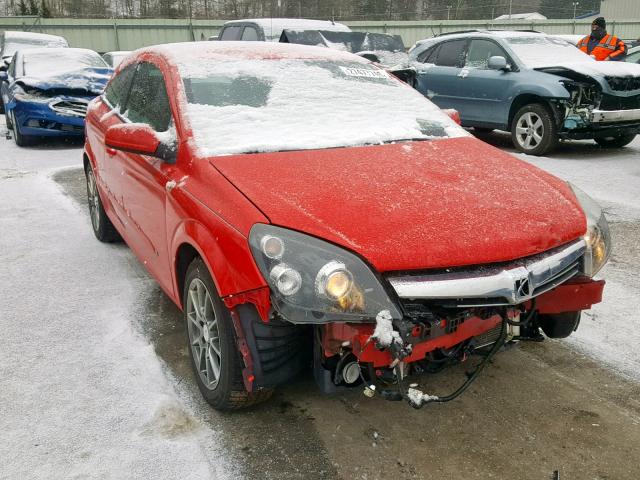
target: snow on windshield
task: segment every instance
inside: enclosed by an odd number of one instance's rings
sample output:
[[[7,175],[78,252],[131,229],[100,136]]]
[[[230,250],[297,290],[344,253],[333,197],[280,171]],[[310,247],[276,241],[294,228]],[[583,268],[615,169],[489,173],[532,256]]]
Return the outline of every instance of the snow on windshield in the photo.
[[[527,67],[532,68],[555,66],[571,63],[594,62],[595,60],[581,51],[579,49],[563,40],[551,37],[539,35],[540,36],[521,36],[505,37],[506,41],[519,58]]]
[[[464,136],[468,134],[439,109],[417,92],[371,64],[350,61],[286,59],[280,60],[203,61],[180,66],[188,102],[186,108],[196,144],[202,155],[218,155],[244,153],[327,148],[381,143],[409,139],[428,139]]]
[[[102,58],[95,52],[88,50],[68,49],[64,49],[32,51],[24,54],[24,72],[26,76],[43,77],[50,77],[76,70],[87,68],[109,68]]]

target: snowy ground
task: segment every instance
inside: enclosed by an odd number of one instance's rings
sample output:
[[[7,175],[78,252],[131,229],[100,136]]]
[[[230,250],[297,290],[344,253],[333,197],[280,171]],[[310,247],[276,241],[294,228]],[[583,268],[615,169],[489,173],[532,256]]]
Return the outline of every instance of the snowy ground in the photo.
[[[608,281],[604,302],[584,317],[579,332],[567,342],[524,344],[503,353],[466,395],[451,404],[415,411],[405,405],[365,399],[358,390],[323,398],[308,377],[281,389],[272,401],[252,411],[219,415],[202,402],[189,370],[180,314],[124,245],[104,245],[94,240],[83,199],[80,146],[54,142],[35,148],[20,149],[0,136],[0,420],[0,479],[43,478],[253,478],[257,479],[316,478],[515,478],[528,479],[549,478],[555,469],[571,478],[640,479],[640,413],[638,312],[640,260],[640,140],[624,151],[608,152],[584,143],[564,146],[551,158],[525,159],[574,183],[606,205],[616,244],[612,261],[602,274]],[[460,383],[461,368],[438,375],[434,390],[450,390]],[[496,133],[485,138],[492,143],[509,150],[505,137]]]

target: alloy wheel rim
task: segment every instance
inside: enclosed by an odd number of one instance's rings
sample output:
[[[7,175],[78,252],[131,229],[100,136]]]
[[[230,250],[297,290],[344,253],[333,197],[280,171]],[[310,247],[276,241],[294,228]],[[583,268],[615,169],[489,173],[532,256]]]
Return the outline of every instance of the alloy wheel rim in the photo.
[[[89,169],[87,176],[87,181],[88,201],[91,219],[93,227],[96,231],[100,228],[99,207],[99,200],[95,178],[92,171]]]
[[[540,116],[532,112],[527,112],[518,119],[516,126],[516,137],[521,147],[528,150],[532,150],[539,146],[543,139],[544,135],[544,125]]]
[[[199,375],[202,382],[209,390],[213,390],[218,384],[221,373],[222,357],[218,324],[210,294],[206,286],[201,280],[196,278],[190,283],[186,302],[186,306],[189,340],[191,353]]]

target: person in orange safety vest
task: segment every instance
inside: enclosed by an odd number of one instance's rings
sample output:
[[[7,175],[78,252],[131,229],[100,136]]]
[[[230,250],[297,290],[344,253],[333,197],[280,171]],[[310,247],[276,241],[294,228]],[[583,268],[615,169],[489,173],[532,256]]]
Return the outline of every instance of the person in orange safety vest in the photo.
[[[626,56],[627,48],[623,41],[613,35],[608,34],[606,30],[606,20],[602,17],[598,17],[592,22],[590,35],[583,38],[578,42],[577,47],[582,51],[593,57],[599,61],[605,61],[622,60]]]

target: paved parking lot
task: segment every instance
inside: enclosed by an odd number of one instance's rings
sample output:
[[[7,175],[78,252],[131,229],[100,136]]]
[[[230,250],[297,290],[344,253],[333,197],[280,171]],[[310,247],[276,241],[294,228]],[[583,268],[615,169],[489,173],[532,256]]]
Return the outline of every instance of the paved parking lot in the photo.
[[[623,151],[607,152],[588,142],[563,145],[553,158],[525,159],[574,183],[606,205],[614,240],[614,255],[602,274],[608,281],[604,302],[585,315],[577,335],[566,341],[518,344],[501,353],[468,392],[456,401],[415,411],[405,404],[365,398],[359,389],[333,396],[321,396],[309,374],[279,390],[271,401],[251,411],[223,414],[212,410],[201,398],[189,369],[182,316],[123,244],[102,245],[93,238],[85,205],[80,145],[57,142],[22,150],[0,136],[0,256],[2,292],[0,299],[0,478],[121,478],[376,479],[380,478],[487,479],[548,479],[557,470],[563,479],[640,479],[640,344],[638,302],[640,298],[640,139]],[[463,366],[426,378],[430,392],[447,392],[463,380]],[[509,149],[506,136],[496,133],[483,138],[500,148]]]

